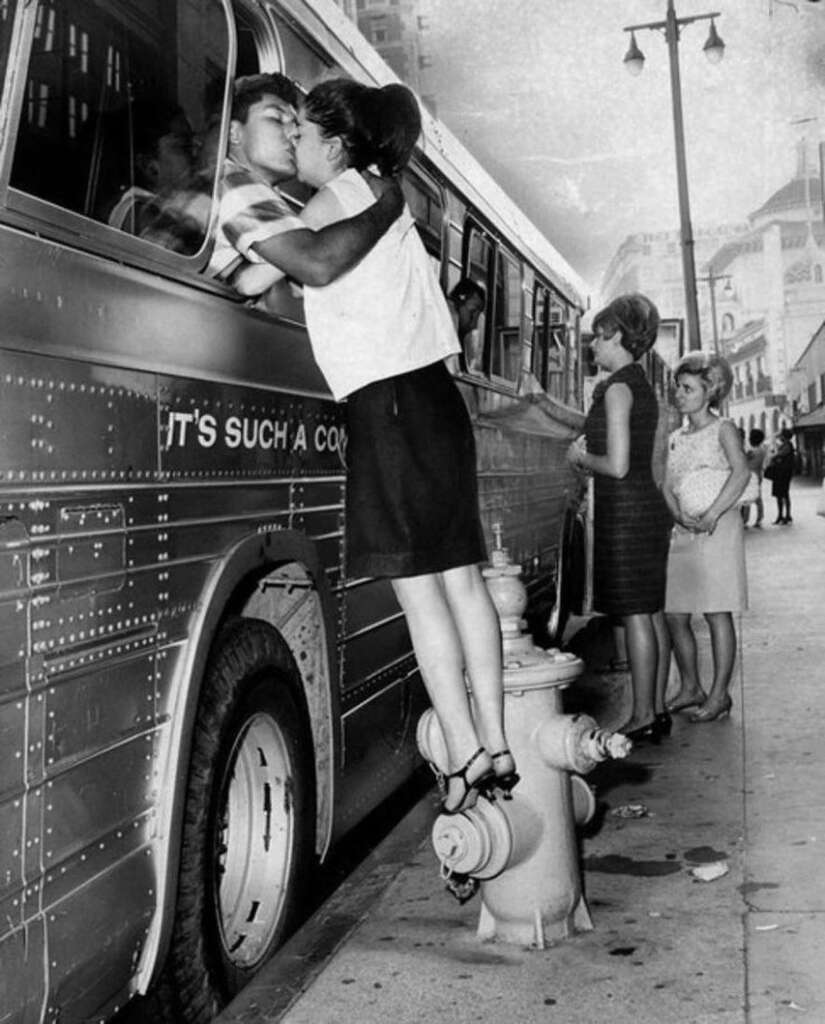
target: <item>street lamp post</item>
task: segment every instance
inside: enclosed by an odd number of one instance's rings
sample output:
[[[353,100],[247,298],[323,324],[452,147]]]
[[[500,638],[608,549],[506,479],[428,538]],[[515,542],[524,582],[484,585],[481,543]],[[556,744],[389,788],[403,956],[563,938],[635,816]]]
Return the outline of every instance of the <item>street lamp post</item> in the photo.
[[[720,355],[719,346],[719,338],[717,320],[716,305],[715,286],[717,281],[722,280],[728,281],[725,291],[730,287],[731,275],[727,274],[714,274],[711,266],[707,276],[697,279],[709,285],[709,289],[711,312],[711,319],[714,353],[718,356]]]
[[[713,63],[720,61],[724,53],[724,44],[716,32],[714,19],[719,16],[719,12],[679,18],[674,10],[674,0],[667,0],[666,20],[627,26],[623,30],[631,33],[631,43],[623,62],[631,74],[638,75],[643,68],[644,56],[636,44],[635,32],[647,29],[663,31],[668,47],[675,145],[684,287],[685,293],[688,345],[689,350],[701,349],[695,273],[694,244],[691,224],[684,136],[678,49],[680,27],[701,20],[710,20],[711,25],[708,38],[703,48],[706,56]]]

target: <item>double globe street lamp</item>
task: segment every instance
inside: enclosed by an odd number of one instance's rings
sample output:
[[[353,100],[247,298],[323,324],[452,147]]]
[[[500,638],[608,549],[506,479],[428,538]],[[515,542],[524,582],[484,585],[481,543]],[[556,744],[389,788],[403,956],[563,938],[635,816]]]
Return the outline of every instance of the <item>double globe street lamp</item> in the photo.
[[[701,348],[695,272],[694,243],[691,224],[685,149],[678,48],[681,27],[702,20],[710,20],[709,34],[703,48],[705,55],[711,63],[718,63],[724,55],[724,45],[715,28],[715,19],[721,15],[715,12],[680,18],[676,14],[673,0],[667,0],[666,20],[627,26],[623,30],[631,33],[630,46],[624,58],[625,67],[633,76],[641,73],[645,59],[636,41],[636,32],[648,29],[663,32],[668,46],[675,143],[683,274],[685,294],[688,348],[694,350]]]

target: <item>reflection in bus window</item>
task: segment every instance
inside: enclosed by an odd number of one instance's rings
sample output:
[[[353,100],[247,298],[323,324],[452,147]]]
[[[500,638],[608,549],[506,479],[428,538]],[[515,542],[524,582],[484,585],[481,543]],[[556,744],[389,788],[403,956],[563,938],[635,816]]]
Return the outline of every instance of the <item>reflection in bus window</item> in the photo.
[[[11,179],[12,188],[185,254],[195,253],[203,243],[209,219],[215,172],[215,141],[226,74],[229,36],[220,0],[40,0]]]
[[[518,383],[521,366],[521,274],[519,265],[505,253],[499,252],[497,258],[495,293],[495,306],[491,373],[495,376],[514,383]]]

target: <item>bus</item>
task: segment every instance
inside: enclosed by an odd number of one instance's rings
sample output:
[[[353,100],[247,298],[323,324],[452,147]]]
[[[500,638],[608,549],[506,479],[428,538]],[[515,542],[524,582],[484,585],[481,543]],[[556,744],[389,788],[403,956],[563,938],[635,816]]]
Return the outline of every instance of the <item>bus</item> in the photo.
[[[404,622],[387,580],[346,577],[343,536],[346,508],[343,418],[311,356],[299,298],[288,289],[269,309],[243,300],[207,274],[220,152],[226,152],[232,83],[237,75],[281,70],[304,88],[335,74],[384,85],[395,76],[330,0],[0,0],[0,570],[0,1018],[5,1023],[107,1021],[139,994],[157,1000],[153,1020],[205,1023],[251,978],[298,921],[312,873],[345,834],[390,795],[420,766],[414,726],[427,704]],[[445,292],[466,275],[483,284],[488,302],[455,375],[473,420],[478,446],[480,501],[488,543],[499,530],[528,585],[532,621],[561,627],[566,602],[561,570],[579,491],[564,452],[581,427],[580,321],[588,291],[574,271],[442,125],[425,112],[422,140],[403,187]],[[141,231],[123,201],[151,193],[166,158],[187,160],[193,215],[185,233]],[[166,134],[147,145],[147,110]]]

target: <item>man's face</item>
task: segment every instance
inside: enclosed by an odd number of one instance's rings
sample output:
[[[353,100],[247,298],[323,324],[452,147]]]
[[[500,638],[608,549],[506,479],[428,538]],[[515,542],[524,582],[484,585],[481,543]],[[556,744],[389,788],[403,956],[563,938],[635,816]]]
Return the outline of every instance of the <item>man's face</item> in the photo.
[[[472,294],[458,307],[458,330],[459,336],[463,338],[467,334],[476,329],[479,318],[484,309],[484,302],[478,295]]]
[[[330,144],[322,135],[318,125],[307,118],[303,109],[298,115],[296,132],[294,138],[294,150],[299,180],[313,187],[318,188],[325,184],[335,173],[330,157]]]
[[[157,189],[162,191],[180,187],[185,183],[191,171],[193,156],[193,136],[191,127],[185,117],[177,116],[169,127],[169,132],[158,139],[157,162]]]
[[[292,140],[295,124],[295,110],[286,102],[275,96],[266,96],[251,106],[245,124],[233,119],[230,134],[232,146],[241,151],[247,164],[272,184],[294,177],[296,169]]]

